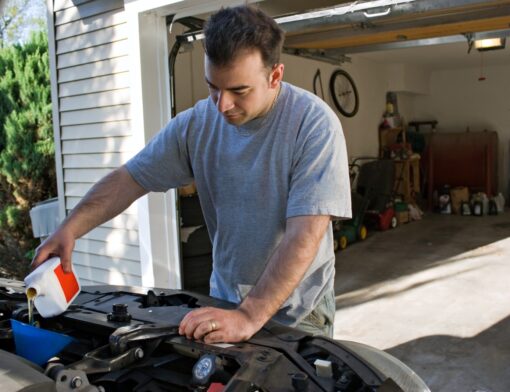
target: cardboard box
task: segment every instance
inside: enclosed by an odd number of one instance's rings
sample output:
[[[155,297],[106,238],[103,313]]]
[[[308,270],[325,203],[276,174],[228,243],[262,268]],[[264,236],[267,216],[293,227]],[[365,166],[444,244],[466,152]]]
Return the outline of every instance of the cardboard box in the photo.
[[[469,202],[470,198],[469,191],[467,187],[455,187],[450,190],[451,204],[452,208],[452,212],[455,214],[460,214],[461,212],[461,208],[462,202]]]
[[[410,219],[409,212],[410,211],[396,211],[396,215],[397,219],[399,225],[403,224],[408,223]]]

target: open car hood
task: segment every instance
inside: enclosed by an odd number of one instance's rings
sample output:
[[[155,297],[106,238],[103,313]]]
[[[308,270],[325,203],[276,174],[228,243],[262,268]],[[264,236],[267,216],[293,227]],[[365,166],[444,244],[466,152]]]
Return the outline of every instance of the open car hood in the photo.
[[[235,305],[209,297],[185,291],[164,289],[150,289],[120,286],[86,286],[65,313],[53,318],[44,319],[35,312],[35,323],[41,332],[51,331],[71,338],[72,342],[59,351],[57,355],[39,366],[15,353],[20,352],[14,341],[13,326],[19,322],[28,323],[28,306],[22,282],[0,279],[0,383],[2,391],[246,391],[383,391],[425,392],[429,390],[423,381],[410,369],[396,358],[380,350],[358,343],[332,340],[324,337],[316,337],[271,321],[249,341],[243,343],[209,345],[202,342],[189,340],[178,334],[178,325],[185,314],[194,308],[208,306],[231,308]],[[39,344],[37,340],[32,345],[35,351]]]

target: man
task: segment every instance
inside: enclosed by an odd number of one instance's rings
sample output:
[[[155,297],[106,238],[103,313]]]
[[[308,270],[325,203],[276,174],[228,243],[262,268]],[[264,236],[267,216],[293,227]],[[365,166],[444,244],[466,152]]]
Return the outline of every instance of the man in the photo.
[[[282,82],[284,67],[279,61],[284,34],[271,18],[255,8],[242,6],[224,9],[211,16],[205,28],[205,76],[211,96],[174,118],[143,150],[126,164],[97,183],[51,237],[38,248],[33,264],[38,265],[53,254],[60,255],[64,269],[68,269],[75,239],[124,210],[135,200],[149,191],[163,191],[195,181],[213,246],[213,271],[210,282],[212,296],[238,303],[238,309],[201,308],[188,313],[181,322],[179,332],[189,338],[202,339],[207,343],[244,341],[254,335],[270,318],[311,332],[332,335],[334,308],[333,280],[334,270],[331,217],[350,217],[350,198],[345,143],[338,118],[323,102],[310,93]]]

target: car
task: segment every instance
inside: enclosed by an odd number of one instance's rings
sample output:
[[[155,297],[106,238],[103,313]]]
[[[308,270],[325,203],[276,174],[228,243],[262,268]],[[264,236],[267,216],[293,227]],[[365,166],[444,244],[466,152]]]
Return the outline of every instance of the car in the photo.
[[[202,341],[190,340],[178,334],[178,326],[184,315],[193,309],[205,306],[233,308],[234,304],[184,290],[179,290],[118,286],[84,286],[78,296],[64,313],[52,318],[43,318],[34,310],[33,323],[29,324],[28,306],[23,282],[0,279],[0,384],[2,392],[19,391],[242,391],[303,391],[388,392],[392,391],[427,392],[428,388],[418,375],[396,358],[381,350],[356,342],[336,340],[310,334],[270,321],[247,342],[232,344],[207,344]],[[51,358],[35,359],[31,356],[44,350],[46,346],[58,353]],[[53,343],[54,336],[68,339],[60,349],[58,339]],[[29,332],[19,333],[19,327],[28,328]]]

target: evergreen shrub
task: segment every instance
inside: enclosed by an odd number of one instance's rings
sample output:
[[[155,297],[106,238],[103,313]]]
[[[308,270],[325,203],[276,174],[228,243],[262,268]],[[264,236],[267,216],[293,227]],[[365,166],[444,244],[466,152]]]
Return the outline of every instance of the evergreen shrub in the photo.
[[[41,32],[32,35],[26,43],[0,48],[0,275],[7,277],[23,278],[28,271],[29,262],[39,241],[33,238],[29,212],[35,203],[56,196],[56,175],[55,171],[51,97],[47,38],[45,33]]]

